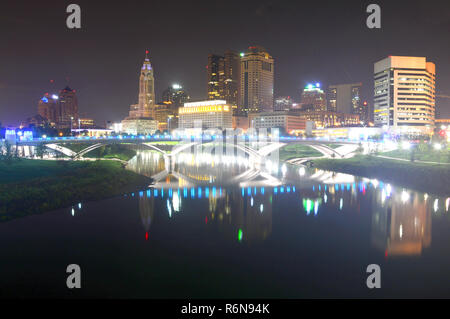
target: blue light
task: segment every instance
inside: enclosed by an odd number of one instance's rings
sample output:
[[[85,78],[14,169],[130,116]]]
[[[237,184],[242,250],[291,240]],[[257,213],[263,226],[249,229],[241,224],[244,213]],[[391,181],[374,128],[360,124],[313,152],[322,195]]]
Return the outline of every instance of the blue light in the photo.
[[[157,197],[158,195],[158,190],[156,189],[154,189],[154,196]]]
[[[45,97],[44,96],[41,100],[46,103],[48,103],[48,99]]]
[[[194,198],[195,196],[195,189],[193,188],[191,188],[191,198]]]

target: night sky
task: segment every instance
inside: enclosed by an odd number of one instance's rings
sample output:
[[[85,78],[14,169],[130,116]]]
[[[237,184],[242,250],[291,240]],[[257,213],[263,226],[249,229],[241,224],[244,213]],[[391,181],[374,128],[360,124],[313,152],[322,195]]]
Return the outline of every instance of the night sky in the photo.
[[[17,0],[0,3],[0,123],[14,125],[37,113],[37,103],[44,93],[56,92],[68,85],[77,91],[81,117],[93,117],[101,125],[106,120],[119,121],[127,115],[130,104],[137,103],[139,71],[148,48],[155,73],[157,101],[161,100],[161,92],[173,83],[180,83],[195,101],[206,97],[206,66],[208,53],[222,54],[228,48],[239,52],[251,45],[262,45],[275,58],[275,96],[288,95],[299,101],[302,87],[308,82],[320,82],[324,85],[340,83],[364,82],[363,97],[372,102],[373,80],[373,63],[390,55],[425,56],[437,66],[437,95],[446,96],[437,99],[437,107],[443,117],[450,117],[450,1],[376,1],[347,0],[321,1],[250,1],[246,0],[200,1],[173,0],[165,1],[77,1],[27,1]],[[80,4],[82,12],[82,30],[68,29],[65,22],[67,17],[66,8],[71,3]],[[366,6],[374,2],[381,6],[382,29],[366,28]]]

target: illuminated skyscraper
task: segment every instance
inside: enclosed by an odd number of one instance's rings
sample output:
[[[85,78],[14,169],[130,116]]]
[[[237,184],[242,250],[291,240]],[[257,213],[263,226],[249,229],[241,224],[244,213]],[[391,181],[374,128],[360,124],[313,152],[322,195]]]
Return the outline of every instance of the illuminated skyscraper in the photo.
[[[218,100],[216,99],[224,100],[236,110],[239,102],[240,58],[236,52],[230,50],[226,50],[224,56],[210,54],[208,57],[207,74],[207,92],[209,100]]]
[[[78,110],[78,102],[75,90],[74,90],[67,86],[62,90],[60,91],[59,95],[60,115],[59,126],[64,127],[70,127],[70,123],[77,121],[79,117]]]
[[[155,104],[154,81],[153,69],[148,57],[148,51],[146,51],[146,56],[140,73],[139,84],[139,89],[138,104],[131,105],[130,108],[129,116],[122,121],[122,125],[123,131],[129,134],[153,134],[158,128],[157,122],[155,119]]]
[[[131,105],[130,110],[130,117],[153,117],[155,100],[154,83],[154,79],[153,70],[150,62],[148,56],[148,51],[146,51],[146,57],[144,61],[143,65],[141,69],[139,81],[139,91],[138,104]]]
[[[224,59],[222,56],[210,54],[208,57],[207,74],[207,92],[209,100],[214,100],[223,98],[223,86],[220,84],[223,83],[223,67]]]
[[[266,50],[258,46],[251,46],[245,53],[241,53],[241,65],[240,72],[241,76],[240,81],[240,96],[239,113],[247,114],[251,112],[273,111],[274,97],[273,99],[274,83],[274,60]]]
[[[435,117],[435,64],[427,61],[425,57],[391,56],[375,63],[374,68],[374,117],[375,125],[383,126],[389,129],[398,130],[405,133],[430,133],[433,129]]]
[[[60,107],[58,101],[59,97],[56,95],[51,95],[47,93],[39,100],[38,105],[38,114],[43,118],[54,125],[59,122],[60,116]]]
[[[327,108],[326,96],[324,92],[321,88],[321,84],[319,83],[314,84],[308,84],[304,89],[301,98],[302,110],[307,111],[325,111]]]

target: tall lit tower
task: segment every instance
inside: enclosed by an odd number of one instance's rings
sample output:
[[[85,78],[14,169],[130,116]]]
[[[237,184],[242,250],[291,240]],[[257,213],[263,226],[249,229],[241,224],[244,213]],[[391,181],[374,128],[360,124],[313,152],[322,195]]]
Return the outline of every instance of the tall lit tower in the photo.
[[[130,111],[130,117],[154,117],[155,102],[154,81],[153,69],[149,60],[148,55],[149,51],[146,51],[146,56],[143,65],[141,69],[139,81],[139,93],[138,104],[131,106]]]
[[[155,118],[155,107],[154,76],[152,67],[148,57],[148,51],[146,51],[146,56],[140,72],[138,104],[131,105],[130,108],[129,116],[122,121],[122,131],[128,134],[152,134],[157,130],[158,124],[157,120]]]
[[[273,111],[273,107],[274,101],[273,97],[274,85],[274,60],[270,54],[263,48],[258,46],[251,46],[245,53],[241,53],[240,82],[240,94],[239,113],[243,113],[269,111]]]

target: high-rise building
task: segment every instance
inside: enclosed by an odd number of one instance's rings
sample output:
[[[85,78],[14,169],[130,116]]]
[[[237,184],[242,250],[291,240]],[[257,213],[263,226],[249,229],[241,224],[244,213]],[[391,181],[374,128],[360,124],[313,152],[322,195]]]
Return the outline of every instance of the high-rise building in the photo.
[[[159,123],[158,126],[161,131],[166,130],[171,130],[178,127],[178,117],[179,119],[178,111],[185,103],[189,102],[190,98],[184,89],[178,84],[174,84],[162,92],[162,97],[163,103],[156,105],[155,110],[155,119],[157,119]]]
[[[227,101],[227,104],[231,105],[236,114],[239,103],[240,75],[240,58],[239,54],[230,50],[226,50],[224,56],[224,62],[223,91],[223,99]]]
[[[327,110],[336,112],[352,114],[359,114],[362,121],[367,122],[367,116],[368,114],[366,105],[362,102],[361,95],[362,83],[355,83],[351,84],[343,84],[331,85],[328,87],[327,96],[328,105]]]
[[[226,50],[224,56],[222,56],[211,54],[208,56],[207,75],[207,94],[209,100],[226,100],[236,111],[239,101],[239,86],[240,74],[239,70],[240,66],[240,56],[235,52],[230,50]]]
[[[274,97],[274,60],[270,54],[263,48],[258,46],[251,46],[245,53],[241,53],[240,84],[240,94],[239,113],[247,114],[251,112],[273,111]]]
[[[130,107],[129,116],[122,121],[122,125],[123,131],[129,134],[151,134],[155,132],[157,128],[157,121],[154,119],[155,115],[155,104],[154,81],[153,69],[148,57],[148,51],[146,51],[146,56],[140,73],[139,84],[139,89],[138,104],[132,105]]]
[[[223,98],[223,87],[221,83],[223,83],[223,77],[224,73],[223,69],[224,57],[217,55],[211,54],[208,56],[207,75],[207,94],[209,100],[214,100]]]
[[[425,57],[388,56],[389,57],[375,63],[374,66],[374,119],[375,125],[385,127],[400,133],[430,133],[433,129],[435,117],[435,64],[427,61]]]
[[[67,86],[62,90],[60,91],[59,95],[60,115],[59,126],[64,127],[70,127],[72,123],[77,121],[79,117],[78,110],[78,102],[75,90],[71,89],[71,88]]]
[[[50,95],[51,94],[47,93],[39,100],[38,105],[38,114],[43,118],[54,125],[55,125],[59,122],[60,118],[60,111],[59,100],[58,102],[59,97],[58,96],[54,94],[50,96]]]
[[[148,51],[146,51],[146,57],[144,61],[143,65],[141,69],[139,81],[139,87],[138,104],[132,105],[130,107],[130,117],[153,117],[155,100],[154,83],[154,78],[153,69],[149,60],[148,55]]]
[[[320,82],[315,84],[310,84],[306,85],[303,91],[301,98],[302,110],[307,111],[325,111],[327,108],[326,96],[325,92],[321,88]]]

